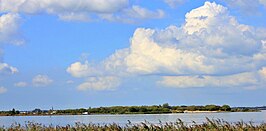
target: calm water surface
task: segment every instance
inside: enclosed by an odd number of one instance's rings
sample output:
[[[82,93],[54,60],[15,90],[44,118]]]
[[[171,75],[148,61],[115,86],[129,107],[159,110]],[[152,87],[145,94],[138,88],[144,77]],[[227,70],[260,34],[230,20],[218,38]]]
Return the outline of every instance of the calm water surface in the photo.
[[[251,121],[255,123],[255,124],[259,124],[263,122],[266,122],[266,109],[265,111],[259,112],[240,112],[218,113],[190,113],[168,114],[151,114],[117,115],[79,115],[57,116],[0,116],[0,126],[4,126],[7,127],[14,123],[18,123],[23,124],[28,121],[39,123],[41,123],[45,125],[61,125],[63,126],[68,124],[73,125],[77,122],[80,122],[86,124],[90,123],[105,124],[116,123],[122,125],[127,124],[129,119],[132,123],[139,123],[145,121],[156,124],[159,123],[159,120],[164,123],[165,122],[174,122],[178,119],[180,119],[189,124],[193,121],[198,122],[196,123],[201,123],[206,121],[206,117],[213,119],[221,119],[225,120],[229,122],[235,122],[243,120],[245,122],[249,122]]]

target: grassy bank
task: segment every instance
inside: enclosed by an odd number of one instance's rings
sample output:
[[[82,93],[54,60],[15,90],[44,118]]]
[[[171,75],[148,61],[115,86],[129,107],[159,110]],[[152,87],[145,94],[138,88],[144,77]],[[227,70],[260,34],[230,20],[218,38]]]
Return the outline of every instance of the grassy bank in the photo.
[[[46,126],[41,124],[28,122],[26,125],[14,124],[9,127],[0,127],[0,131],[33,131],[165,131],[163,130],[172,131],[197,131],[210,130],[214,131],[218,130],[225,131],[265,131],[266,129],[266,123],[263,123],[259,125],[255,125],[251,123],[253,122],[248,123],[240,122],[230,123],[225,121],[219,120],[211,120],[207,118],[206,117],[207,122],[200,124],[195,123],[194,121],[192,125],[186,125],[183,121],[179,120],[176,121],[178,122],[168,123],[150,124],[149,122],[145,122],[137,124],[133,124],[129,123],[123,126],[114,123],[114,124],[101,125],[99,124],[87,124],[77,123],[73,126],[69,125],[63,126]]]

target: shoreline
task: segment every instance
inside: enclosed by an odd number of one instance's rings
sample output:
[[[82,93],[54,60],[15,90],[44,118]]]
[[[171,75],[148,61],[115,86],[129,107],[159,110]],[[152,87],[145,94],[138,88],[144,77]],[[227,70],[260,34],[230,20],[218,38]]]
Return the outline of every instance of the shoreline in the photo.
[[[227,111],[225,111],[184,111],[184,113],[223,113]]]
[[[149,115],[158,114],[156,115],[163,114],[176,114],[193,113],[228,113],[237,112],[235,111],[186,111],[188,110],[181,112],[165,113],[130,113],[118,114],[120,113],[114,114],[109,113],[99,114],[98,113],[92,114],[30,114],[24,115],[26,114],[16,115],[0,115],[0,117],[5,116],[23,116],[21,117],[26,116],[82,116],[99,115]],[[261,110],[257,111],[236,111],[239,112],[261,112]]]

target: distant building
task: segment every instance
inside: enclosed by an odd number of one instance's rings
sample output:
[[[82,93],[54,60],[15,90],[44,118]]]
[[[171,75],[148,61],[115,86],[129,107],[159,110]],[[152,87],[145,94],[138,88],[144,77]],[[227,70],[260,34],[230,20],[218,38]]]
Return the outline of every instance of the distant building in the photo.
[[[86,112],[83,112],[82,115],[88,115],[90,113]]]
[[[21,114],[27,114],[29,112],[25,111],[20,111]]]

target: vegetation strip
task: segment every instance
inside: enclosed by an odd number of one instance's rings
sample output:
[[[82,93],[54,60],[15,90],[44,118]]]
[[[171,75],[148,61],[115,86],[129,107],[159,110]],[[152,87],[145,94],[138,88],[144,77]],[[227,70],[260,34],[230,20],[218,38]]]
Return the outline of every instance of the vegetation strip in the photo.
[[[20,116],[35,115],[80,115],[101,114],[153,114],[174,113],[191,113],[212,112],[248,112],[259,111],[259,109],[255,108],[242,108],[238,107],[236,108],[232,108],[228,105],[219,106],[217,105],[193,106],[195,105],[189,106],[171,106],[167,103],[166,103],[162,105],[144,106],[122,106],[104,107],[92,108],[84,109],[86,108],[76,109],[55,110],[53,109],[47,110],[35,109],[31,111],[20,111],[13,109],[9,111],[0,111],[0,116],[12,116],[16,115]]]
[[[19,124],[14,124],[9,127],[0,127],[0,131],[27,131],[77,131],[126,131],[165,131],[163,130],[172,131],[202,131],[210,130],[233,131],[265,131],[266,129],[266,123],[263,123],[259,125],[253,125],[252,122],[246,123],[242,122],[242,121],[234,123],[230,123],[222,120],[211,120],[207,118],[205,119],[208,121],[202,124],[198,124],[194,122],[190,125],[185,124],[182,120],[178,119],[177,122],[163,123],[156,124],[152,124],[148,122],[144,122],[137,124],[133,124],[129,122],[129,123],[124,126],[122,126],[118,124],[112,123],[114,124],[108,124],[104,125],[96,124],[90,123],[92,124],[87,124],[77,123],[73,126],[69,125],[63,126],[52,126],[54,125],[46,126],[41,124],[29,122],[25,125],[23,126]]]

